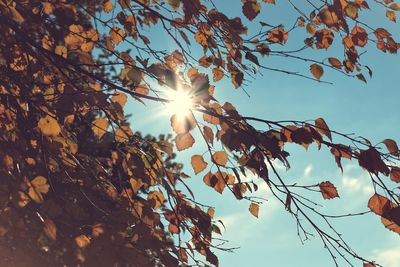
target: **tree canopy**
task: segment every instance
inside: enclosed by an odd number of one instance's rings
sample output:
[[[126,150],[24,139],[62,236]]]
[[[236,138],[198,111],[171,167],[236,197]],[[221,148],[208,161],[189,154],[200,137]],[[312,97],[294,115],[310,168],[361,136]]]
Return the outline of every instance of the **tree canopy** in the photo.
[[[247,178],[248,174],[263,179],[273,195],[296,221],[299,237],[304,238],[314,234],[320,238],[336,264],[337,257],[358,259],[366,267],[379,266],[351,248],[331,223],[332,215],[323,213],[314,207],[305,191],[320,195],[321,201],[336,198],[340,195],[332,181],[318,181],[314,184],[289,184],[275,166],[278,161],[289,169],[291,157],[284,145],[291,143],[307,148],[312,144],[329,148],[333,159],[341,170],[343,160],[353,159],[368,172],[375,191],[368,203],[370,210],[381,218],[383,225],[390,230],[400,234],[399,190],[395,183],[400,183],[399,149],[395,141],[389,138],[375,143],[365,138],[334,131],[322,117],[311,121],[280,121],[244,116],[230,103],[213,96],[220,80],[230,79],[232,89],[246,90],[246,82],[262,71],[283,73],[315,81],[316,86],[327,79],[329,69],[365,83],[374,71],[360,61],[366,49],[377,49],[384,53],[397,53],[399,45],[388,30],[365,20],[363,14],[367,9],[394,22],[400,8],[394,0],[379,0],[286,1],[299,16],[273,23],[261,15],[264,9],[274,9],[275,0],[241,0],[241,15],[236,17],[218,9],[218,1],[208,0],[74,0],[22,1],[0,0],[0,249],[2,266],[189,266],[219,265],[215,250],[230,250],[215,243],[215,235],[220,234],[220,224],[213,218],[214,208],[195,200],[196,191],[184,181],[189,178],[175,158],[176,154],[193,146],[194,142],[203,142],[207,153],[191,155],[191,164],[196,175],[217,192],[229,191],[239,200],[248,202],[250,215],[257,217],[262,200],[252,195],[258,189],[257,184]],[[131,127],[126,108],[131,102],[144,104],[154,102],[172,109],[180,107],[169,119],[174,135],[144,136]],[[269,63],[271,57],[304,62],[304,69],[280,68]],[[174,45],[172,50],[160,41],[160,35]],[[287,43],[293,34],[297,47],[288,47]],[[195,140],[193,131],[199,131],[202,140]],[[344,143],[335,143],[333,136],[339,136]],[[160,87],[167,91],[167,98],[160,94]]]

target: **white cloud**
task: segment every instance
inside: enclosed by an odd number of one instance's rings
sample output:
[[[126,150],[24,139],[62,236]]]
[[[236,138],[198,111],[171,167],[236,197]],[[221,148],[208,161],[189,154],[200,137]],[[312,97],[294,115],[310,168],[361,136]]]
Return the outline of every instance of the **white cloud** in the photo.
[[[382,250],[375,251],[373,259],[374,257],[378,263],[385,267],[400,267],[400,245],[396,247],[390,249]]]
[[[313,168],[312,164],[310,164],[306,166],[304,170],[303,175],[304,177],[308,177],[310,174]]]
[[[349,193],[361,193],[365,195],[371,195],[374,191],[374,190],[365,172],[356,169],[356,165],[349,164],[345,166],[344,171],[345,174],[342,175],[341,180],[343,188]]]

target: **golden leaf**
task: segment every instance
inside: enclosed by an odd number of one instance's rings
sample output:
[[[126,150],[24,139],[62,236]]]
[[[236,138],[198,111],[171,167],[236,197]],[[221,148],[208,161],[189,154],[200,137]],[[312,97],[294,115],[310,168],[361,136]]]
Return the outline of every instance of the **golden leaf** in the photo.
[[[46,117],[40,118],[40,119],[38,123],[38,127],[44,136],[56,136],[61,133],[61,129],[56,119],[48,115],[44,116]]]
[[[48,193],[49,189],[49,185],[47,184],[47,180],[45,177],[41,176],[37,176],[31,181],[30,182],[30,186],[28,190],[28,194],[32,200],[38,203],[43,203],[44,200],[42,195]]]

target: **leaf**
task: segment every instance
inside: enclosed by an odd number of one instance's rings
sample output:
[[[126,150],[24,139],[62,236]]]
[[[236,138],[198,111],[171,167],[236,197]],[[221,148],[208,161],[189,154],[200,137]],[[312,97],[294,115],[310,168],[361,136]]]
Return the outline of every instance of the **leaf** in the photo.
[[[107,131],[108,126],[109,128],[109,123],[106,119],[102,118],[96,118],[92,123],[92,130],[95,136],[100,139]]]
[[[213,79],[214,82],[216,82],[222,79],[224,75],[224,72],[219,68],[216,67],[212,69]]]
[[[177,11],[180,6],[181,2],[181,0],[168,0],[168,4],[172,7],[174,11]]]
[[[329,58],[328,59],[329,63],[334,67],[338,69],[340,69],[342,65],[340,61],[336,58],[331,57]]]
[[[75,238],[75,244],[80,248],[84,248],[90,244],[90,238],[88,236],[84,235],[80,235],[76,237]]]
[[[258,218],[259,210],[259,205],[255,203],[251,203],[249,207],[249,210],[252,215],[257,218]]]
[[[131,136],[133,135],[132,131],[129,126],[121,126],[115,130],[115,137],[118,141],[122,143],[128,141]]]
[[[251,21],[259,14],[261,9],[261,5],[255,0],[247,0],[244,4],[242,8],[243,14]]]
[[[49,189],[49,185],[47,184],[47,180],[45,177],[41,176],[37,176],[31,181],[30,182],[30,186],[28,190],[28,194],[30,198],[34,201],[38,203],[43,203],[44,200],[42,195],[48,193]]]
[[[390,173],[390,179],[395,182],[400,183],[400,168],[396,167],[392,167]]]
[[[390,20],[394,22],[396,22],[396,16],[395,12],[391,10],[387,10],[386,13],[386,17]]]
[[[320,65],[313,63],[310,67],[310,71],[317,80],[321,80],[319,79],[323,76],[324,72],[323,69]]]
[[[386,146],[390,154],[395,155],[393,156],[398,156],[399,154],[399,149],[397,144],[394,140],[390,139],[386,139],[382,141]]]
[[[207,162],[206,163],[201,155],[193,155],[191,159],[191,163],[194,170],[195,174],[197,174],[204,170],[207,166],[208,165]]]
[[[323,135],[327,136],[329,139],[330,140],[332,141],[331,131],[326,123],[323,118],[317,118],[315,121],[316,130]]]
[[[139,190],[144,184],[141,179],[139,179],[131,178],[129,181],[132,188],[135,194],[138,193]]]
[[[153,208],[155,209],[160,208],[163,204],[165,200],[165,198],[162,192],[160,191],[154,191],[150,193],[149,192],[147,200],[153,200],[154,202]]]
[[[123,9],[128,9],[130,7],[131,1],[132,0],[118,0],[118,1],[120,5]]]
[[[373,212],[378,215],[382,216],[391,209],[395,206],[390,200],[385,197],[378,194],[374,194],[369,200],[368,202],[368,206],[372,212]]]
[[[309,34],[313,36],[315,34],[316,30],[316,25],[313,23],[308,23],[306,27],[306,29]]]
[[[214,153],[212,157],[213,157],[213,161],[217,164],[221,166],[225,166],[228,160],[228,156],[226,152],[222,151],[218,151]]]
[[[111,99],[114,103],[118,103],[121,107],[122,108],[124,107],[127,101],[127,95],[121,92],[117,92],[117,93],[113,95]]]
[[[186,149],[192,147],[195,142],[194,138],[193,137],[190,133],[185,133],[181,134],[178,134],[175,139],[176,146],[178,151],[181,151]]]
[[[339,197],[336,187],[330,182],[328,181],[324,182],[322,182],[319,184],[320,192],[321,192],[324,199],[332,199],[338,197]]]
[[[203,129],[204,136],[206,140],[209,144],[213,145],[214,137],[214,136],[213,132],[211,128],[207,126],[204,126]]]
[[[111,0],[109,0],[105,2],[103,6],[103,10],[107,13],[111,12],[113,8],[113,4]]]
[[[40,118],[40,120],[38,122],[38,127],[43,135],[48,136],[56,136],[60,134],[61,130],[61,129],[56,119],[55,119],[49,115],[44,116],[46,117]]]
[[[125,34],[123,30],[116,26],[115,26],[110,30],[109,34],[114,43],[117,45],[122,41],[125,36]],[[126,0],[122,0],[120,1],[124,1]]]
[[[44,226],[43,230],[46,236],[51,240],[55,241],[57,236],[57,229],[53,221],[49,219],[46,219],[44,222]]]

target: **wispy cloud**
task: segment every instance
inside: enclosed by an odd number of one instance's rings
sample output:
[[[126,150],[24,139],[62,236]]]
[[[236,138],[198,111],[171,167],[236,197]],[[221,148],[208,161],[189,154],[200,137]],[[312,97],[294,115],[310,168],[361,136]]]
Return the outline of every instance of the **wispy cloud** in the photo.
[[[389,249],[383,250],[379,250],[375,251],[373,259],[374,257],[378,263],[385,267],[400,267],[400,245]]]

